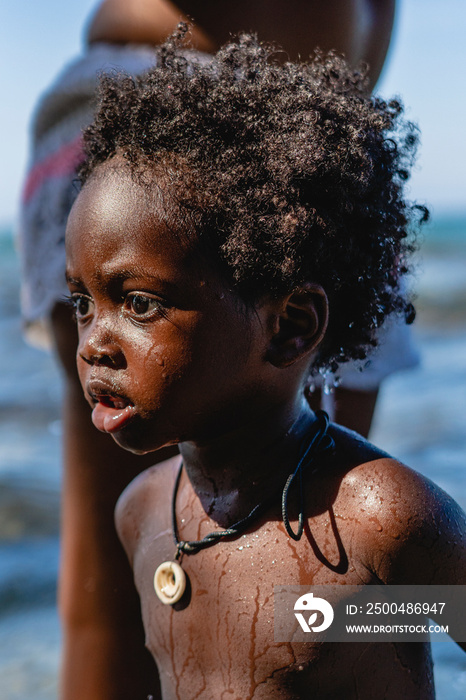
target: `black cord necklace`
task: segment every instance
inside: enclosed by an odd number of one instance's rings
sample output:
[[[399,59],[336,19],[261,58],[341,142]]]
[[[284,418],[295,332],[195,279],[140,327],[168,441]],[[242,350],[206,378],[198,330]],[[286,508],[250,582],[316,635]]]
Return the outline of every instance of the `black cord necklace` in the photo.
[[[183,467],[182,461],[176,478],[172,499],[172,526],[174,539],[176,547],[175,561],[167,561],[160,565],[155,572],[154,581],[155,592],[163,603],[173,604],[181,598],[186,587],[186,575],[178,562],[183,554],[191,555],[215,544],[223,539],[237,536],[246,530],[248,526],[276,502],[277,493],[255,506],[247,516],[235,523],[227,529],[210,533],[200,540],[194,541],[184,541],[179,539],[176,517],[176,500]],[[287,532],[290,537],[297,541],[301,539],[304,527],[304,513],[305,507],[304,500],[303,473],[314,461],[316,457],[334,447],[334,440],[328,435],[329,417],[324,411],[317,411],[316,416],[317,428],[311,440],[301,452],[297,467],[288,477],[282,490],[282,518]],[[288,498],[290,489],[295,479],[298,479],[299,493],[299,504],[298,529],[296,534],[291,527],[288,512]],[[318,464],[308,475],[314,474],[318,469]]]

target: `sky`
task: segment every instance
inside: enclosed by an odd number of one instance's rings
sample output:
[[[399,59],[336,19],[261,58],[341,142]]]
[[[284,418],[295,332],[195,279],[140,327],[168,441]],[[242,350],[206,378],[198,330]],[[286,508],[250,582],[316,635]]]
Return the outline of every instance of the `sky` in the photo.
[[[434,215],[466,213],[466,41],[466,2],[460,0],[399,0],[395,28],[386,66],[376,90],[384,96],[400,95],[406,105],[408,117],[419,124],[421,131],[421,145],[420,156],[410,184],[409,197],[430,205]],[[13,223],[16,219],[22,181],[27,163],[29,122],[37,99],[65,64],[81,51],[83,26],[90,12],[97,5],[96,0],[82,0],[70,2],[55,0],[2,0],[0,11],[0,147],[3,166],[0,175],[0,225]]]

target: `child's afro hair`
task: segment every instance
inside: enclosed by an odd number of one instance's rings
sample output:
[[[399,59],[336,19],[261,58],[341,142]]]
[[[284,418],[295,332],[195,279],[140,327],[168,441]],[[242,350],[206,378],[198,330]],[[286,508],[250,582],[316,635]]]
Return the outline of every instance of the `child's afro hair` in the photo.
[[[126,159],[134,174],[152,168],[168,172],[178,163],[178,175],[173,180],[173,193],[201,248],[212,258],[246,303],[255,303],[265,295],[283,296],[307,282],[319,283],[329,296],[329,326],[311,369],[333,372],[342,361],[364,358],[369,347],[376,344],[375,333],[389,314],[399,313],[411,323],[415,311],[400,289],[400,279],[407,270],[407,257],[414,249],[407,230],[414,220],[426,220],[427,210],[406,204],[402,192],[418,141],[416,126],[401,120],[401,103],[367,95],[364,71],[354,71],[336,54],[319,54],[309,63],[279,63],[271,47],[260,44],[254,36],[244,35],[220,49],[211,62],[189,60],[189,53],[181,48],[186,27],[181,26],[159,51],[158,66],[139,78],[119,74],[102,78],[96,118],[84,135],[87,158],[79,174],[84,183],[97,166],[118,154]]]

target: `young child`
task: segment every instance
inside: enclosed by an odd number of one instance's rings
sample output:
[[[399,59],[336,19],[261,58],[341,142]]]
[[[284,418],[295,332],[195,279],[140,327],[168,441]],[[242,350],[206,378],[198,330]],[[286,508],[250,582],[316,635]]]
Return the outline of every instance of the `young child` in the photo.
[[[437,487],[359,437],[312,412],[303,396],[310,372],[333,370],[349,359],[362,358],[386,316],[397,311],[412,321],[412,307],[399,290],[410,250],[406,229],[417,211],[403,200],[402,186],[417,142],[414,127],[400,122],[401,105],[366,96],[363,77],[334,56],[319,57],[310,64],[278,64],[254,38],[245,36],[220,50],[211,64],[187,65],[174,38],[163,47],[161,65],[142,78],[104,78],[96,119],[85,135],[87,158],[81,172],[83,187],[71,213],[67,231],[67,277],[79,327],[78,371],[96,428],[111,434],[119,445],[138,455],[178,443],[181,455],[142,473],[121,496],[116,513],[117,528],[131,563],[140,596],[148,646],[158,666],[162,698],[346,698],[433,698],[430,651],[425,644],[302,644],[273,642],[273,586],[281,584],[457,584],[466,582],[466,520],[457,505]]]

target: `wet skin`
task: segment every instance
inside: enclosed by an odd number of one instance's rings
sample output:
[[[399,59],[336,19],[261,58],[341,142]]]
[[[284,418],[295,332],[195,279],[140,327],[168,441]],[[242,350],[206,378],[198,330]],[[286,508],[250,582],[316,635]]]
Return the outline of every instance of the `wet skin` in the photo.
[[[93,419],[98,428],[111,433],[118,444],[135,452],[151,451],[163,445],[179,443],[194,435],[202,440],[232,429],[237,419],[235,407],[250,404],[246,415],[254,416],[265,408],[269,398],[262,388],[266,335],[264,327],[269,321],[269,309],[247,312],[236,297],[202,262],[168,232],[167,225],[174,226],[173,220],[156,212],[144,189],[132,182],[128,173],[118,177],[111,166],[103,166],[104,175],[97,175],[84,189],[70,216],[67,247],[69,288],[76,307],[79,335],[77,358],[79,376],[87,399],[94,408]]]
[[[81,193],[71,213],[67,234],[68,280],[76,308],[79,334],[78,369],[97,427],[111,433],[117,443],[134,452],[147,452],[178,441],[185,466],[177,501],[177,516],[181,539],[197,539],[246,515],[252,507],[282,486],[296,459],[301,441],[313,431],[314,416],[301,397],[310,356],[326,327],[325,294],[313,285],[283,300],[266,300],[253,310],[246,310],[235,294],[197,255],[177,226],[177,212],[155,186],[150,191],[134,181],[118,159],[98,168]],[[239,541],[224,542],[183,560],[192,591],[175,609],[160,603],[151,585],[156,566],[175,555],[170,514],[174,480],[179,457],[143,473],[123,494],[116,512],[117,528],[133,567],[141,599],[147,642],[159,668],[164,698],[359,698],[433,698],[430,655],[424,645],[347,645],[275,644],[273,640],[273,587],[278,584],[465,583],[465,518],[445,493],[353,434],[332,426],[336,450],[306,486],[306,532],[298,544],[284,532],[278,504]]]
[[[414,700],[434,698],[429,646],[420,644],[330,644],[274,643],[274,623],[273,596],[275,585],[345,584],[356,585],[380,582],[373,559],[388,553],[390,522],[385,533],[387,510],[383,508],[385,493],[371,506],[371,493],[388,461],[372,452],[372,461],[344,476],[335,464],[325,466],[333,473],[322,475],[309,484],[306,496],[308,509],[306,530],[300,542],[294,542],[286,533],[280,517],[279,496],[275,508],[244,535],[182,559],[182,565],[190,580],[191,594],[173,608],[162,604],[155,595],[152,582],[156,567],[163,561],[173,560],[174,552],[170,505],[179,458],[155,467],[138,478],[120,500],[117,512],[117,527],[132,564],[141,601],[147,644],[158,665],[164,699],[252,698],[259,700],[302,698],[372,700],[376,698]],[[177,499],[177,520],[181,538],[196,540],[217,529],[219,523],[207,515],[200,498],[187,479],[183,477]]]

